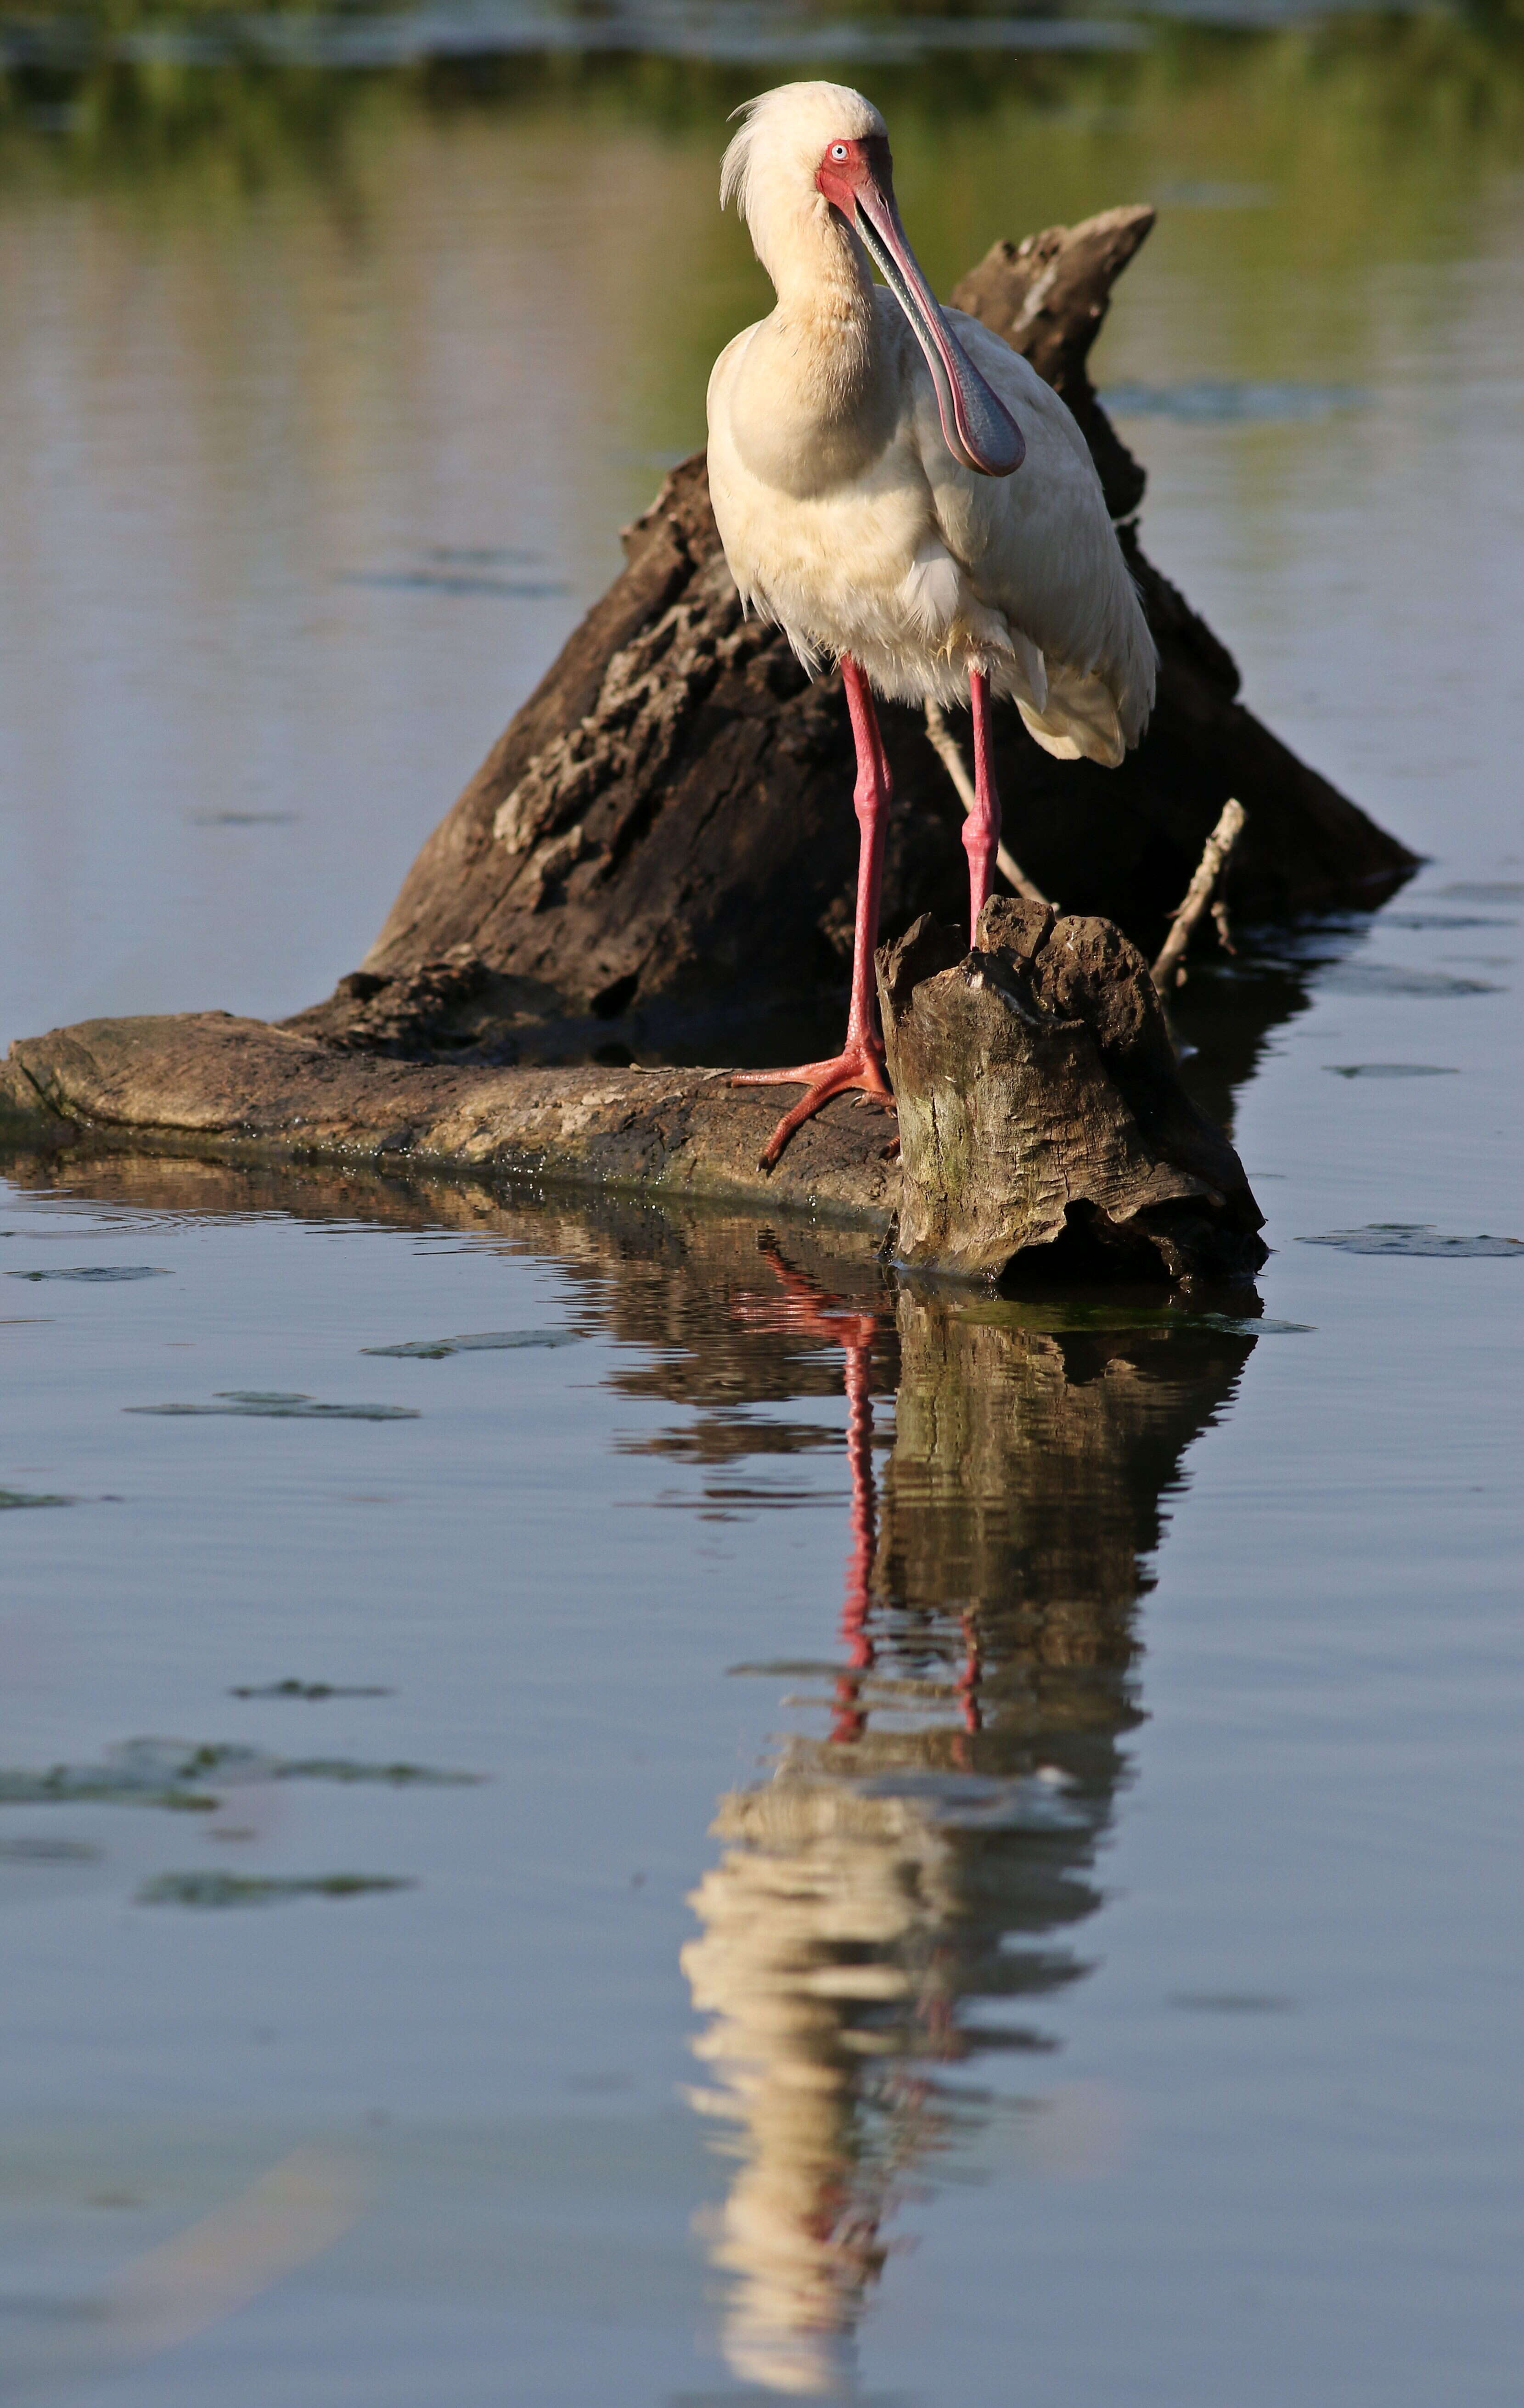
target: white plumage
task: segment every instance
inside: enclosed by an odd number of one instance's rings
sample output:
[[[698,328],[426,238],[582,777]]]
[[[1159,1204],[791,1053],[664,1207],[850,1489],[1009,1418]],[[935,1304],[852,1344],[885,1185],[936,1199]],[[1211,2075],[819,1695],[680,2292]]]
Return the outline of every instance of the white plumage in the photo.
[[[721,203],[736,200],[778,296],[770,316],[738,336],[716,362],[708,391],[710,490],[726,557],[745,604],[782,627],[810,670],[839,661],[854,726],[861,847],[848,1038],[840,1056],[788,1071],[742,1074],[747,1082],[804,1084],[807,1094],[780,1122],[761,1159],[770,1167],[798,1126],[849,1086],[889,1095],[871,981],[890,779],[871,693],[908,702],[970,703],[974,724],[975,801],[965,825],[972,930],[988,894],[1000,825],[989,719],[992,692],[1014,697],[1031,734],[1052,754],[1115,767],[1143,733],[1155,695],[1156,652],[1085,443],[1065,404],[1023,359],[976,321],[936,303],[913,255],[895,201],[884,120],[859,93],[815,81],[780,88],[750,103],[723,164]]]
[[[1021,430],[1027,452],[1014,475],[979,474],[950,451],[927,354],[895,294],[872,282],[864,241],[816,185],[817,169],[833,141],[884,142],[884,120],[858,93],[818,81],[783,87],[753,102],[724,162],[722,199],[736,199],[779,297],[771,316],[740,334],[718,359],[709,382],[709,476],[716,518],[736,583],[749,605],[782,626],[808,666],[852,653],[880,694],[904,701],[966,702],[970,669],[985,669],[1050,752],[1115,765],[1143,731],[1154,698],[1155,650],[1084,438],[1064,403],[1020,355],[964,312],[942,310],[942,323]]]

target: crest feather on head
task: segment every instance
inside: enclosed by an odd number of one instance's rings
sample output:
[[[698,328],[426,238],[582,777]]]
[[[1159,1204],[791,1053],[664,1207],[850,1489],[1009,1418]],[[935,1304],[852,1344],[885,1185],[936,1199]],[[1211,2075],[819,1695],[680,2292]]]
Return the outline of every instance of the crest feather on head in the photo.
[[[734,203],[756,243],[759,215],[769,204],[812,202],[817,198],[814,175],[830,142],[840,139],[859,140],[886,135],[882,115],[861,93],[848,87],[826,81],[802,81],[776,88],[746,102],[732,114],[743,121],[727,147],[722,165],[720,194],[722,208]]]

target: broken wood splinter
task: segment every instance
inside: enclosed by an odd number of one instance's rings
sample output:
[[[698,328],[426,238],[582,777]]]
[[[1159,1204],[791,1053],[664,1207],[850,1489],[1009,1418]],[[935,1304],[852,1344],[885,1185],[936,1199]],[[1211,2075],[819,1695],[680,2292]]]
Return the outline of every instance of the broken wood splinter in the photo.
[[[1246,821],[1246,813],[1237,799],[1229,799],[1207,839],[1200,862],[1151,970],[1154,983],[1161,996],[1185,982],[1184,959],[1192,933],[1212,900],[1213,892]],[[1226,907],[1214,913],[1221,941],[1228,951],[1233,950],[1227,937]]]

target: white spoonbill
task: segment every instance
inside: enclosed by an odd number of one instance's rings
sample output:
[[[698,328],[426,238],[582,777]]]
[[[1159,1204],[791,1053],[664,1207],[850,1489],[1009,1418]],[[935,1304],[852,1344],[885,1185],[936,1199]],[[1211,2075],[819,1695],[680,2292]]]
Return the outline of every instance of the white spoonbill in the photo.
[[[1143,730],[1154,696],[1156,652],[1085,440],[1064,403],[1021,356],[974,319],[937,305],[911,251],[894,198],[889,144],[880,113],[856,91],[818,80],[780,87],[751,102],[723,163],[721,206],[734,197],[778,296],[771,315],[738,335],[716,362],[708,390],[710,489],[723,545],[743,603],[783,628],[808,668],[840,661],[855,738],[860,850],[850,1015],[844,1050],[832,1061],[739,1076],[738,1083],[802,1083],[808,1092],[779,1124],[761,1159],[769,1168],[802,1121],[849,1087],[888,1095],[872,983],[889,774],[871,696],[972,705],[976,807],[964,824],[973,924],[988,894],[1000,824],[989,738],[991,691],[1014,698],[1034,738],[1054,755],[1117,765]]]

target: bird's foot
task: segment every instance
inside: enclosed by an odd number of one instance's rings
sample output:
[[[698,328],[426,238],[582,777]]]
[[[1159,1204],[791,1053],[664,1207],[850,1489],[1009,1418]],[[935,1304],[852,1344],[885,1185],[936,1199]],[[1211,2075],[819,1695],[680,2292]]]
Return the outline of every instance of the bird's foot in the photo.
[[[737,1072],[730,1078],[732,1086],[803,1084],[807,1094],[780,1120],[759,1159],[758,1168],[771,1170],[795,1132],[837,1095],[855,1089],[892,1102],[892,1090],[885,1072],[883,1041],[876,1037],[850,1039],[841,1054],[833,1059],[780,1070]]]

